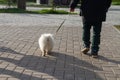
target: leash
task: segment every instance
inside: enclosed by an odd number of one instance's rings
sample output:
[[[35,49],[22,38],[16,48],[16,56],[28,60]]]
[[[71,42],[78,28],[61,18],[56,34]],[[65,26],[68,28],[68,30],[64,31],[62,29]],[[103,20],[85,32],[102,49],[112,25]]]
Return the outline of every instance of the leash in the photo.
[[[66,17],[62,22],[58,28],[57,27],[56,34],[57,34],[60,29],[68,18],[69,16],[69,12],[66,16]]]

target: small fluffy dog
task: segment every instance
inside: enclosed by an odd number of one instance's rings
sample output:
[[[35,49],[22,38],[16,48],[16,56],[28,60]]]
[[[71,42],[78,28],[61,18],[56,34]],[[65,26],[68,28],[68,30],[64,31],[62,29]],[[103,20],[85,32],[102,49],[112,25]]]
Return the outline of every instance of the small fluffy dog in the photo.
[[[42,34],[41,37],[40,36],[38,43],[39,41],[39,46],[41,50],[42,54],[42,56],[44,56],[48,54],[49,54],[49,51],[50,53],[53,48],[54,44],[54,39],[53,34],[49,34],[48,32],[48,34],[46,33],[44,34]]]

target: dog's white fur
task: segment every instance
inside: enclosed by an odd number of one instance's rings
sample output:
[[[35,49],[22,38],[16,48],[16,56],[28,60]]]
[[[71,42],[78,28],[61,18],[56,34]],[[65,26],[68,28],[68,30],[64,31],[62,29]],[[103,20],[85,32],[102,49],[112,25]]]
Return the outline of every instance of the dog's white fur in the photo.
[[[46,33],[44,34],[42,34],[41,37],[40,36],[38,43],[39,41],[39,46],[41,50],[42,54],[42,56],[44,56],[48,54],[50,51],[51,53],[52,48],[53,50],[54,43],[54,39],[53,34],[47,33],[49,34]]]

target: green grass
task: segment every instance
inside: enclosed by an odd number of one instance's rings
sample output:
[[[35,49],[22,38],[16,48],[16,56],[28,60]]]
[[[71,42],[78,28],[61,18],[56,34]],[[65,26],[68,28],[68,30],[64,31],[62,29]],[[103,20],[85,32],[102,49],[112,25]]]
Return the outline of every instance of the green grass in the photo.
[[[43,9],[38,11],[33,11],[40,14],[69,14],[71,13],[63,10],[57,10],[47,9]]]
[[[27,11],[15,8],[6,8],[4,9],[0,9],[0,13],[28,13],[30,11]]]
[[[0,13],[27,13],[40,14],[78,14],[76,13],[71,13],[63,10],[59,10],[45,9],[33,11],[23,10],[16,8],[8,8],[6,9],[0,9]]]
[[[120,5],[120,1],[118,2],[112,2],[112,5]]]
[[[115,25],[115,26],[119,31],[120,29],[120,25]]]
[[[120,0],[112,0],[112,5],[120,5]]]
[[[5,4],[7,2],[4,0],[0,0],[0,4]]]

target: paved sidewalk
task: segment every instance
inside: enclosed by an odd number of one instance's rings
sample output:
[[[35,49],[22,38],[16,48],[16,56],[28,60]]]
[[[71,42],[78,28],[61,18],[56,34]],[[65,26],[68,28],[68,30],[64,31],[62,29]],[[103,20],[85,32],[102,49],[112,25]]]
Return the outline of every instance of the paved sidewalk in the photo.
[[[108,15],[107,22],[103,23],[101,42],[100,48],[101,47],[99,54],[99,58],[97,59],[91,58],[90,56],[79,53],[82,47],[82,42],[81,38],[82,32],[82,23],[81,18],[77,15],[70,15],[68,19],[55,37],[55,46],[53,50],[52,56],[42,57],[38,45],[38,39],[42,33],[54,33],[63,20],[66,16],[67,15],[49,15],[27,14],[0,14],[0,80],[120,80],[120,32],[114,28],[113,29],[113,25],[117,25],[120,24],[119,20],[120,18],[120,8],[112,7],[109,12]]]

